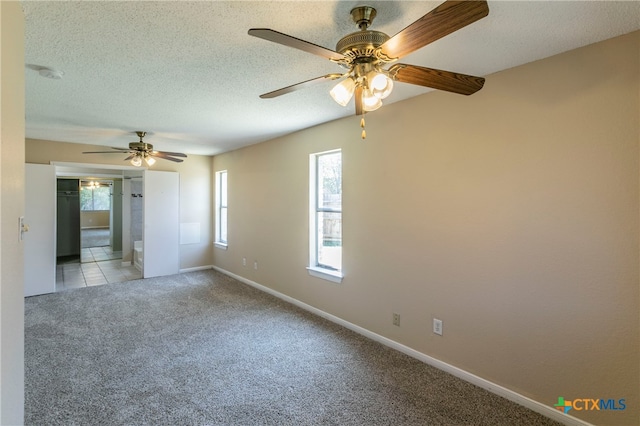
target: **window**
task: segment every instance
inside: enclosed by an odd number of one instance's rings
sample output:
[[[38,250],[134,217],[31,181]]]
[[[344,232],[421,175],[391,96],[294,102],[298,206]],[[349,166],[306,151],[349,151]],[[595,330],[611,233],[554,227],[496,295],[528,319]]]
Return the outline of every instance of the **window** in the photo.
[[[310,263],[308,269],[311,275],[336,282],[341,282],[342,276],[342,158],[340,149],[311,155],[310,160]]]
[[[227,170],[223,171],[216,172],[216,213],[215,236],[215,245],[221,248],[227,248]]]
[[[81,211],[109,211],[111,207],[111,183],[88,181],[81,181],[80,204]]]

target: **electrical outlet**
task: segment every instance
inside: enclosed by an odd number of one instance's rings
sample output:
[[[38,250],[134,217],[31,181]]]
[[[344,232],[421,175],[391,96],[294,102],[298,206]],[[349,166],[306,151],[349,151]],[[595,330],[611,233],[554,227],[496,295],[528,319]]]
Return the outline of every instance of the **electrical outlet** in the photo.
[[[439,319],[435,318],[433,318],[433,333],[440,335],[443,335],[443,321]]]
[[[254,263],[254,270],[258,270],[258,263],[256,260]]]
[[[245,266],[246,266],[247,263],[246,258],[242,258],[242,265]]]
[[[393,325],[398,326],[399,328],[400,324],[400,314],[396,313],[393,313]]]

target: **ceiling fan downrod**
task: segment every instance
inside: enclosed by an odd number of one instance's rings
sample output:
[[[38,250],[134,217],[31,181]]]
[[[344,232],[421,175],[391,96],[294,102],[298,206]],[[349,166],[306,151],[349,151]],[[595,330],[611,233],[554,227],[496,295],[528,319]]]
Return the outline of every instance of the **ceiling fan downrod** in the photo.
[[[352,9],[350,13],[353,20],[356,24],[360,30],[366,30],[372,23],[377,14],[376,9],[372,7],[368,6],[361,6]]]

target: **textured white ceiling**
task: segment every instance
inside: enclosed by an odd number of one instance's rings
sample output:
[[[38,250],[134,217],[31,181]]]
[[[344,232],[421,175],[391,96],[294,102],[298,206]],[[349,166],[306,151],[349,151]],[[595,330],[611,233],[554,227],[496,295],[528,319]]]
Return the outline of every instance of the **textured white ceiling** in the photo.
[[[25,65],[26,81],[26,137],[119,147],[137,139],[132,132],[139,129],[150,132],[145,141],[154,144],[155,149],[209,155],[231,150],[353,114],[353,101],[345,108],[338,105],[327,94],[333,83],[329,82],[272,99],[259,99],[260,94],[343,69],[322,58],[247,35],[248,28],[268,27],[331,49],[342,36],[357,30],[348,13],[353,7],[364,4],[373,6],[379,11],[371,28],[393,35],[441,3],[437,1],[305,1],[171,1],[153,2],[131,1],[21,1],[26,19]],[[489,1],[489,16],[406,57],[401,62],[482,76],[640,29],[640,2],[634,1]],[[398,83],[385,105],[427,92],[426,88]],[[65,72],[61,80],[42,78],[36,68],[47,67]]]

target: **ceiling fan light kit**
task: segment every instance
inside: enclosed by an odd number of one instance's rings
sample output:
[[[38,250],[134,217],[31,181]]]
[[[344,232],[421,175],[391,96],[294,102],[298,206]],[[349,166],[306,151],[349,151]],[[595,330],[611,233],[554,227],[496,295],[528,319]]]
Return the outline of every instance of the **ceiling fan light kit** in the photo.
[[[393,88],[393,81],[385,71],[370,63],[362,63],[354,66],[352,71],[348,73],[347,77],[332,88],[330,94],[335,101],[342,106],[346,106],[355,93],[355,87],[360,86],[363,90],[362,97],[364,111],[372,111],[379,108],[382,104],[381,100],[389,96]]]
[[[130,161],[131,164],[136,167],[142,167],[143,161],[150,167],[156,163],[156,157],[174,162],[184,162],[181,158],[185,158],[188,156],[182,153],[174,152],[157,151],[153,150],[153,145],[144,142],[143,139],[146,135],[146,132],[142,131],[135,131],[136,135],[139,137],[139,141],[129,143],[129,148],[111,148],[117,151],[99,151],[83,152],[83,154],[110,153],[126,153],[131,154],[123,161]]]
[[[261,95],[260,98],[273,98],[320,82],[342,78],[329,92],[331,97],[341,106],[346,106],[354,97],[356,115],[361,115],[362,139],[366,137],[364,126],[364,114],[382,107],[382,100],[389,96],[393,89],[394,81],[418,85],[470,96],[484,86],[484,78],[407,64],[394,64],[388,69],[383,69],[386,65],[478,20],[488,15],[489,11],[486,0],[466,1],[447,0],[443,3],[392,37],[382,32],[368,29],[377,14],[377,10],[369,6],[362,6],[352,9],[350,14],[360,31],[346,35],[339,40],[334,51],[270,29],[262,28],[249,29],[248,34],[260,38],[302,50],[325,58],[347,69],[345,74],[330,74],[296,84]]]

